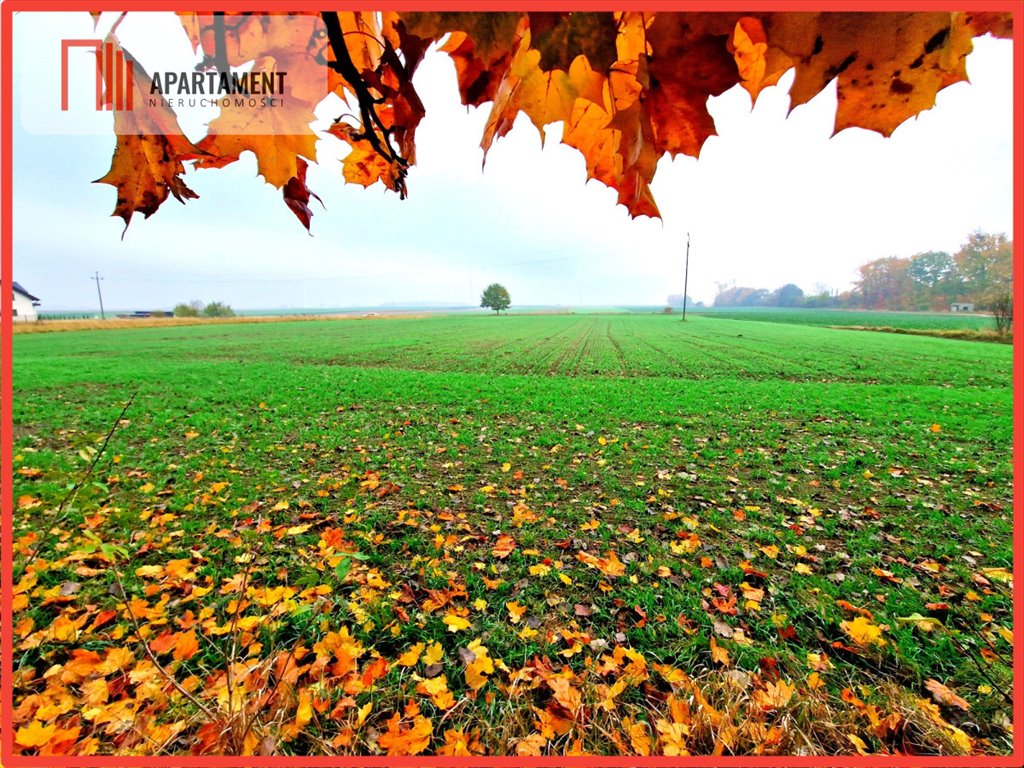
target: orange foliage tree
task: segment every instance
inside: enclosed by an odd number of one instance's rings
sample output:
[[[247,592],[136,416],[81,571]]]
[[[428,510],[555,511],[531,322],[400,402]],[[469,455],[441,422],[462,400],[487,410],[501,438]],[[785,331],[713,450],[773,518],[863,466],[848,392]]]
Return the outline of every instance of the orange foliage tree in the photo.
[[[405,197],[407,169],[416,161],[415,133],[425,111],[412,79],[427,50],[437,42],[454,63],[463,104],[477,106],[492,103],[481,144],[486,152],[523,112],[543,135],[548,125],[561,124],[561,140],[585,156],[587,176],[613,188],[632,216],[660,214],[649,186],[661,156],[696,155],[715,128],[706,100],[739,83],[755,99],[792,67],[796,74],[789,96],[794,107],[807,101],[837,79],[836,131],[856,125],[888,135],[902,122],[933,106],[938,90],[966,79],[965,61],[976,35],[1011,36],[1012,14],[964,12],[771,12],[626,12],[470,12],[180,13],[180,20],[195,49],[205,54],[199,70],[217,74],[251,63],[256,71],[288,74],[283,106],[264,110],[226,102],[203,138],[194,143],[184,136],[169,100],[146,101],[161,86],[135,61],[129,109],[114,109],[117,143],[111,169],[100,181],[118,187],[116,213],[128,224],[136,210],[148,218],[171,195],[182,202],[197,195],[185,184],[186,162],[197,168],[223,167],[250,150],[265,181],[282,190],[284,201],[308,229],[311,215],[306,163],[316,160],[317,135],[310,126],[316,106],[331,93],[343,97],[353,111],[332,123],[327,133],[351,147],[343,162],[344,180],[365,186],[379,183]],[[121,53],[115,29],[105,40]]]

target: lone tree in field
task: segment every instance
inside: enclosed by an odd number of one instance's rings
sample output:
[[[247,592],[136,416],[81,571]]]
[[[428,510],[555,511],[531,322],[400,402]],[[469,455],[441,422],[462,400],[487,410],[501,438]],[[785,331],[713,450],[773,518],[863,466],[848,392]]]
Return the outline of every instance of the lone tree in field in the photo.
[[[492,283],[484,291],[481,297],[481,307],[494,309],[497,315],[500,311],[508,309],[511,303],[510,296],[506,288],[500,284],[496,283]]]

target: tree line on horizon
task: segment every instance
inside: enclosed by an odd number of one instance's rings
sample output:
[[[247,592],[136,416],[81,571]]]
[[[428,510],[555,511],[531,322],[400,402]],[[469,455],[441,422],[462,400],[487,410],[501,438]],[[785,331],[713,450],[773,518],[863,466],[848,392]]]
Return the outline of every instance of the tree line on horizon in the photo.
[[[807,294],[795,283],[788,283],[774,290],[737,286],[733,283],[719,283],[713,307],[784,307],[872,309],[906,311],[948,311],[953,303],[972,304],[976,311],[1006,312],[1008,302],[1012,306],[1013,243],[1004,233],[992,234],[977,230],[968,235],[967,240],[955,254],[942,251],[926,251],[907,257],[891,256],[875,259],[860,266],[853,289],[841,292],[818,286],[813,294]]]

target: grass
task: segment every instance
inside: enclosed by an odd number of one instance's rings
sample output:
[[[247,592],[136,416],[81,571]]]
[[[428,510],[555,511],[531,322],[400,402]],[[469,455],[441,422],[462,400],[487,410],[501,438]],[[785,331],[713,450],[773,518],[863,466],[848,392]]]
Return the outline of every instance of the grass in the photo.
[[[1007,754],[1011,645],[1011,353],[1007,346],[720,318],[626,315],[512,315],[167,327],[18,336],[14,343],[15,511],[15,726],[77,730],[67,752],[217,753],[644,753],[683,748],[696,754],[887,752]],[[136,399],[85,483],[62,505],[132,392]],[[97,696],[78,721],[58,703]],[[927,689],[929,679],[949,687],[970,710]],[[154,667],[138,637],[165,653]],[[120,647],[132,659],[107,660]]]
[[[695,311],[708,317],[738,319],[767,322],[792,323],[806,325],[845,326],[923,330],[969,330],[974,331],[995,330],[992,316],[969,313],[931,312],[909,312],[870,310],[813,309],[756,308],[708,308]]]

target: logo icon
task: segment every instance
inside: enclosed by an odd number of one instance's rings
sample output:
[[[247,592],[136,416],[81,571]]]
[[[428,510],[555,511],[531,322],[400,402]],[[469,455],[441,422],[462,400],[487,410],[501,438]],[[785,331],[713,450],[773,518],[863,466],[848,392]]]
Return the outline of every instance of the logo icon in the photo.
[[[95,39],[64,39],[61,43],[61,111],[69,111],[69,52],[71,48],[85,47],[94,49],[96,59],[95,82],[95,107],[96,111],[115,110],[132,110],[134,105],[133,60],[119,49],[115,52],[113,43]]]

